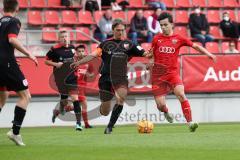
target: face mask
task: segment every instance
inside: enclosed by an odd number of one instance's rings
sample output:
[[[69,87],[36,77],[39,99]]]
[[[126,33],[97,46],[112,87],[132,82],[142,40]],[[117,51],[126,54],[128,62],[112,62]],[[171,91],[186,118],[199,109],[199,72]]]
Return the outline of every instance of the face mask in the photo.
[[[198,8],[196,10],[195,8],[195,13],[198,14],[202,11]]]
[[[222,18],[226,21],[230,21],[228,20],[231,18],[227,17]]]

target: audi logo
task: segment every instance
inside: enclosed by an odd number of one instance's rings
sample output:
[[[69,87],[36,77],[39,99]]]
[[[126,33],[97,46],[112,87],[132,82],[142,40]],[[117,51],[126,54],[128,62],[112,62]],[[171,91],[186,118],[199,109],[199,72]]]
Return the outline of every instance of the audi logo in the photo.
[[[159,47],[159,52],[162,53],[166,53],[171,54],[175,53],[175,48],[171,47],[165,47],[161,46],[163,47]]]

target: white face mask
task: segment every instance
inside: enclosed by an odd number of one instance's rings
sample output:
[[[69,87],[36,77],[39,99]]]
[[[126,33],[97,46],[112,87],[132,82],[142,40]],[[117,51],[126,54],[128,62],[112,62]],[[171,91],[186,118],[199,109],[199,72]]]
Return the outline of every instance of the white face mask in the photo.
[[[226,21],[229,21],[230,18],[228,17],[224,17],[222,18]]]
[[[195,8],[195,13],[198,14],[202,11],[198,8],[196,10]]]

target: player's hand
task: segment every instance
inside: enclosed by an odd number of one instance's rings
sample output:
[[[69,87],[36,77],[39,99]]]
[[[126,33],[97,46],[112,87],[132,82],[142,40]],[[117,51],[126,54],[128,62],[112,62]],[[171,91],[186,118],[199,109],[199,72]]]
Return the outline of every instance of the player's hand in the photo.
[[[79,66],[78,60],[77,62],[72,63],[71,65],[70,63],[70,68],[75,69]]]
[[[216,56],[212,54],[212,55],[209,56],[209,58],[213,60],[214,63],[218,62],[217,61],[217,57]]]
[[[61,68],[63,64],[63,62],[58,62],[55,67],[57,68]]]
[[[145,57],[150,58],[153,56],[153,48],[150,48],[149,50],[144,53]]]
[[[35,64],[37,66],[38,66],[38,62],[37,58],[33,55],[30,54],[29,57]]]

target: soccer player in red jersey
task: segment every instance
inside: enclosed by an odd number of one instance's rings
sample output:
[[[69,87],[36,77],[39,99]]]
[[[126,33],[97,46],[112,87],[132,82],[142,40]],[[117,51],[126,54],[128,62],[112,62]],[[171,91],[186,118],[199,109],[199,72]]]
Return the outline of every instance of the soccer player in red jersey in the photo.
[[[93,66],[89,63],[90,64],[80,65],[77,70],[77,75],[78,79],[77,82],[78,86],[78,90],[79,100],[82,105],[82,115],[85,126],[85,128],[93,128],[91,127],[93,126],[89,125],[87,111],[87,103],[85,93],[85,87],[87,83],[87,79],[93,77],[94,75],[93,70]],[[83,45],[78,45],[76,48],[76,58],[77,60],[81,60],[85,55],[85,46]]]
[[[152,87],[154,95],[158,110],[165,113],[164,114],[168,122],[173,123],[173,118],[169,114],[168,109],[166,103],[165,97],[171,90],[179,100],[181,104],[182,110],[188,125],[191,132],[194,132],[198,127],[197,123],[192,122],[192,117],[190,105],[184,91],[184,87],[179,73],[178,60],[179,51],[182,46],[189,46],[193,48],[201,53],[205,54],[212,60],[216,61],[216,56],[212,54],[204,48],[181,36],[173,33],[173,20],[172,15],[164,11],[158,18],[162,31],[163,32],[155,36],[152,43],[154,64],[152,70]]]

